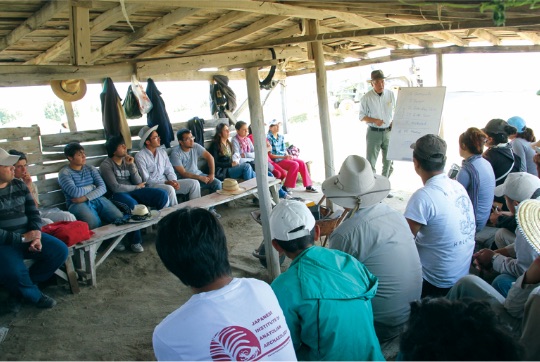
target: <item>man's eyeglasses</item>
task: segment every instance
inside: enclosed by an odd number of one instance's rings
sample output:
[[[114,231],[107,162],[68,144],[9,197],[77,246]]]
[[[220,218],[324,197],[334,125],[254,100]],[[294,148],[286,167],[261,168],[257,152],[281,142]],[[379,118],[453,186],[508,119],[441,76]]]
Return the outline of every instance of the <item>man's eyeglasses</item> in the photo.
[[[160,136],[153,136],[155,137],[150,137],[150,140],[159,139],[160,139]]]
[[[195,137],[192,136],[190,137],[185,138],[181,141],[186,142],[190,140],[195,140]]]

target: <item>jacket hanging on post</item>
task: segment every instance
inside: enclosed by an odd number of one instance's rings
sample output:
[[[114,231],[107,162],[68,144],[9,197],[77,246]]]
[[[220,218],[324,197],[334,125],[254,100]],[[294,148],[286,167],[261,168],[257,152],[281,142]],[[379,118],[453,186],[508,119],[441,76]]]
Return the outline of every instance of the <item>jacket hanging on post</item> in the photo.
[[[225,112],[225,110],[232,112],[237,108],[236,96],[233,90],[228,85],[229,80],[228,77],[221,75],[215,75],[213,78],[216,84],[211,84],[210,90],[211,96],[211,112],[213,115],[217,113],[219,118],[228,118]]]
[[[204,147],[204,120],[200,118],[196,117],[191,118],[193,119],[188,120],[188,128],[192,134],[195,138],[195,142],[199,144]]]
[[[121,102],[121,100],[111,79],[112,78],[106,78],[103,85],[103,90],[100,95],[102,116],[102,121],[106,139],[115,136],[121,135],[124,139],[127,149],[132,149],[131,135],[130,131]]]
[[[147,124],[150,128],[158,124],[157,132],[161,139],[161,144],[170,149],[170,143],[174,138],[174,133],[165,106],[165,104],[161,96],[161,92],[157,88],[153,80],[149,77],[147,84],[146,92],[153,105],[152,110],[147,115]]]

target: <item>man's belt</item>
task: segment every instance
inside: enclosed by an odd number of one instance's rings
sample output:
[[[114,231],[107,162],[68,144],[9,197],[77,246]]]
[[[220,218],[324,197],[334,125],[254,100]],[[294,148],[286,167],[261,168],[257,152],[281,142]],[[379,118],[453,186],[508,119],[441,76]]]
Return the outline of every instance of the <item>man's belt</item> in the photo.
[[[383,132],[390,131],[390,127],[385,128],[381,128],[371,127],[370,125],[370,129],[373,131],[378,132]]]

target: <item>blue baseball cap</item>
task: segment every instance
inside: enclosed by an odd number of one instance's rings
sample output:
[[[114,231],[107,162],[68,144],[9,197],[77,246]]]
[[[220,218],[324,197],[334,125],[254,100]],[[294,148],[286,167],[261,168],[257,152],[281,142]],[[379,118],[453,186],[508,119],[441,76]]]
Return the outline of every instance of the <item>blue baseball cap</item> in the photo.
[[[525,131],[526,125],[524,119],[518,116],[514,116],[510,118],[507,121],[508,124],[516,128],[518,133],[521,133]]]

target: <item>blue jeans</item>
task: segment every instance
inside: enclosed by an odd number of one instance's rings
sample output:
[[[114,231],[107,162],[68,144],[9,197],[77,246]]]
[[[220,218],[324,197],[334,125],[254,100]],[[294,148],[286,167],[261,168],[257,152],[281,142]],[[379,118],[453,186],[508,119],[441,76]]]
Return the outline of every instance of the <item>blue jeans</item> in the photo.
[[[23,243],[15,245],[0,245],[0,281],[13,296],[21,296],[25,299],[33,303],[37,303],[43,294],[36,285],[36,283],[43,282],[50,278],[59,267],[66,261],[68,254],[68,248],[62,241],[50,235],[42,233],[42,248],[41,252],[33,252],[27,251],[31,243]],[[25,259],[32,259],[36,262],[28,269],[23,261]]]
[[[122,219],[124,216],[122,212],[109,200],[102,196],[101,197],[78,204],[74,203],[69,206],[68,211],[75,215],[78,220],[88,223],[90,229],[94,229],[105,224],[109,224],[118,219]]]
[[[247,180],[251,179],[255,177],[255,173],[249,163],[244,163],[233,167],[227,168],[227,176],[231,178],[241,178],[245,180]]]
[[[210,191],[210,193],[213,193],[217,191],[222,189],[222,183],[219,179],[215,178],[214,179],[214,180],[208,184],[204,183],[200,181],[199,182],[201,190],[204,189],[206,189]],[[203,174],[201,175],[208,176],[207,174]]]
[[[111,200],[125,204],[132,210],[134,209],[135,205],[142,204],[159,210],[167,206],[169,202],[168,194],[165,190],[154,188],[140,188],[142,189],[137,189],[130,192],[126,192],[114,193]],[[131,244],[142,244],[142,235],[140,229],[127,234]]]
[[[498,292],[505,298],[506,298],[510,289],[512,285],[517,279],[517,278],[511,275],[507,274],[499,274],[492,282],[492,287]]]

